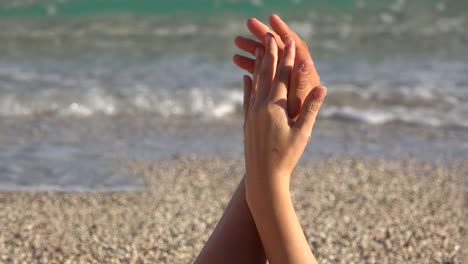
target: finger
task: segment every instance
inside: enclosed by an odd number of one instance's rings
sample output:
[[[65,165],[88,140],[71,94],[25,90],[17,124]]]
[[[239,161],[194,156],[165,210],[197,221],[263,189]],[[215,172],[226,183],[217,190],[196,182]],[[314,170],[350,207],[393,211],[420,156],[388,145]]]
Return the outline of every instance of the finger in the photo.
[[[278,48],[281,52],[284,48],[284,46],[283,42],[280,37],[274,32],[266,25],[260,21],[255,18],[249,18],[247,22],[247,26],[251,33],[257,37],[264,45],[265,43],[265,36],[267,33],[271,33],[274,37],[277,44]]]
[[[249,109],[249,105],[251,94],[253,81],[252,80],[249,76],[245,75],[243,77],[243,82],[244,96],[243,101],[244,119],[244,123],[247,118],[247,116]]]
[[[276,102],[279,100],[287,98],[287,90],[289,86],[290,82],[290,76],[294,65],[295,51],[295,44],[293,38],[288,38],[285,42],[285,48],[284,53],[278,65],[277,73],[276,73],[272,88],[270,95],[270,99],[272,102]]]
[[[298,59],[301,60],[309,60],[311,61],[312,59],[307,46],[303,40],[302,40],[278,15],[274,14],[270,16],[270,24],[277,35],[279,35],[283,41],[284,41],[287,36],[288,36],[292,37],[296,44],[297,54]]]
[[[290,118],[295,118],[299,113],[302,104],[310,92],[312,87],[311,82],[313,67],[312,62],[308,61],[300,61],[299,63],[295,63],[292,72],[291,76],[291,80],[288,92],[288,113]],[[296,52],[296,58],[298,56]]]
[[[285,36],[289,36],[293,38],[294,41],[298,42],[297,45],[301,44],[302,39],[291,29],[290,28],[278,15],[274,14],[272,14],[269,19],[270,24],[273,30],[281,37],[283,41],[285,40]]]
[[[265,52],[262,63],[259,73],[258,86],[258,94],[257,103],[264,102],[270,92],[272,84],[273,78],[274,78],[277,64],[277,46],[274,38],[272,34],[267,33],[265,37]]]
[[[264,53],[263,49],[257,49],[255,53],[256,53],[256,57],[254,69],[253,78],[253,82],[250,100],[249,105],[249,107],[254,105],[257,96],[258,90],[259,75]]]
[[[292,74],[290,89],[288,95],[288,112],[290,117],[296,117],[299,111],[301,105],[305,98],[309,93],[311,88],[320,85],[320,79],[310,54],[306,43],[278,16],[274,14],[275,15],[270,16],[270,24],[276,33],[283,38],[290,35],[294,40],[296,44],[296,48],[295,67]]]
[[[302,108],[298,118],[294,126],[296,129],[296,131],[302,135],[307,135],[308,138],[312,132],[313,127],[318,113],[324,99],[326,95],[327,89],[322,86],[317,86],[312,90],[306,98],[304,105]]]
[[[233,56],[233,62],[239,67],[253,74],[255,69],[255,60],[244,56],[242,55],[237,54]]]
[[[264,49],[264,45],[260,42],[247,38],[240,36],[239,36],[235,38],[235,44],[238,48],[247,52],[255,56],[255,50],[258,48]]]

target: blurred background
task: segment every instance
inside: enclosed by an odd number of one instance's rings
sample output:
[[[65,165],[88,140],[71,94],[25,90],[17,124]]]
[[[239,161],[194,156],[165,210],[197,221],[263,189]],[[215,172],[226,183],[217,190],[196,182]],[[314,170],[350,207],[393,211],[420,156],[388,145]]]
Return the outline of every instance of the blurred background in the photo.
[[[191,156],[212,156],[243,159],[241,71],[230,60],[237,51],[232,41],[236,35],[249,35],[245,25],[245,20],[253,15],[266,22],[271,13],[277,13],[307,41],[324,84],[328,86],[329,93],[310,145],[303,159],[321,159],[350,156],[371,159],[412,159],[438,161],[468,158],[468,2],[464,0],[380,0],[340,0],[316,1],[294,0],[271,1],[255,0],[158,0],[2,0],[0,4],[0,190],[132,190],[140,186],[120,168],[126,160],[160,160]]]

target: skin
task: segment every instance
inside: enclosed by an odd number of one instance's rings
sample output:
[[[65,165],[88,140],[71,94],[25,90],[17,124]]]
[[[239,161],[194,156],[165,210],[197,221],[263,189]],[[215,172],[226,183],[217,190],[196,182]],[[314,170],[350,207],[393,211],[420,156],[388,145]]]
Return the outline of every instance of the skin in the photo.
[[[207,263],[266,263],[265,252],[257,228],[247,201],[246,186],[245,182],[247,178],[256,179],[246,175],[237,188],[223,215],[209,239],[195,261],[196,264]],[[301,67],[293,66],[290,83],[286,86],[288,90],[288,107],[299,107],[297,103],[289,103],[296,97],[301,98],[301,103],[310,93],[311,87],[317,86],[320,80],[314,66],[307,75],[297,69]],[[278,34],[291,36],[295,43],[295,52],[294,65],[298,65],[297,62],[308,61],[313,65],[311,57],[305,44],[289,27],[276,16],[272,15],[270,22],[277,34],[274,34],[279,56],[283,53],[284,45]],[[244,105],[245,121],[244,128],[246,127],[251,95],[254,87],[259,85],[252,85],[258,81],[258,73],[253,81],[249,76],[244,76]],[[264,47],[262,43],[237,36],[235,42],[238,47],[254,55],[258,47],[259,57],[263,55]],[[267,32],[271,32],[267,26],[255,19],[249,19],[247,23],[249,29],[256,36],[263,41]],[[240,67],[252,73],[255,69],[255,60],[236,54],[233,61]],[[294,215],[291,210],[290,198],[288,198],[288,192],[282,191],[284,197],[283,202],[287,206],[281,207],[286,209],[285,215]],[[252,199],[256,196],[250,195]]]
[[[288,90],[288,113],[291,118],[296,118],[306,97],[313,88],[320,85],[320,78],[318,74],[306,42],[299,37],[279,16],[272,14],[269,19],[271,28],[255,18],[252,18],[247,21],[247,26],[250,31],[259,41],[254,40],[240,36],[236,37],[235,42],[236,46],[240,49],[255,56],[255,50],[258,48],[263,50],[265,37],[266,33],[270,33],[274,36],[278,46],[278,50],[280,57],[284,49],[284,41],[289,37],[293,39],[296,45],[296,55],[289,87],[295,87]],[[235,64],[253,74],[255,66],[255,59],[237,54],[232,58]]]
[[[256,264],[266,264],[266,257],[257,230],[246,201],[244,178],[234,193],[223,215],[215,229],[194,263],[197,264],[237,263]]]
[[[247,202],[258,230],[269,263],[317,263],[311,251],[295,212],[289,190],[292,173],[308,142],[320,107],[326,94],[326,88],[319,86],[315,88],[307,96],[296,120],[289,117],[287,111],[287,95],[290,77],[295,58],[295,44],[292,38],[286,39],[281,61],[278,57],[278,46],[273,35],[267,33],[265,40],[265,54],[258,48],[256,52],[256,63],[253,82],[245,82],[247,86],[246,90],[251,92],[246,117],[244,132],[245,139],[246,189]]]

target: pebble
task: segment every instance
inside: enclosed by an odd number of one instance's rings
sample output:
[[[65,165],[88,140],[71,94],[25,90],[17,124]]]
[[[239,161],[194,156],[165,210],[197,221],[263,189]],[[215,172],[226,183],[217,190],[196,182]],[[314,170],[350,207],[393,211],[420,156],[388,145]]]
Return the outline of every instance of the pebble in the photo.
[[[203,246],[223,212],[224,208],[244,173],[243,161],[202,158],[192,158],[187,160],[155,161],[140,161],[128,162],[129,170],[144,178],[146,191],[130,193],[29,193],[24,192],[0,193],[0,263],[191,263]],[[466,250],[463,246],[463,235],[466,231],[464,223],[464,182],[468,173],[468,161],[451,161],[436,164],[414,161],[325,160],[304,163],[296,170],[292,184],[295,206],[306,236],[319,263],[461,263]]]

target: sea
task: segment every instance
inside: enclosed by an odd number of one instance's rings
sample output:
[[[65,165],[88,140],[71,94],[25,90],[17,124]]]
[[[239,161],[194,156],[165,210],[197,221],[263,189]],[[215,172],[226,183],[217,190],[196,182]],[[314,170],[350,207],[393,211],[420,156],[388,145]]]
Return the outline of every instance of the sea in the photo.
[[[0,191],[132,191],[142,187],[124,165],[129,161],[173,160],[202,157],[243,159],[241,79],[244,72],[232,63],[232,56],[239,52],[232,41],[237,35],[250,36],[245,24],[247,18],[254,17],[267,22],[269,14],[278,13],[308,44],[323,82],[328,88],[328,96],[319,116],[310,145],[302,160],[341,159],[353,158],[442,162],[468,159],[468,0],[354,0],[306,1],[302,0],[264,1],[260,0],[139,0],[0,0]]]

